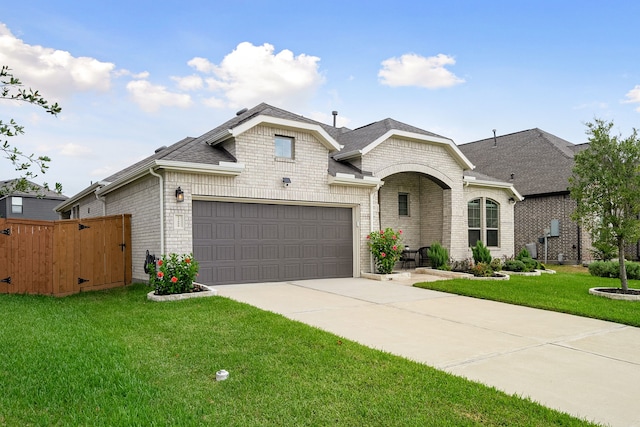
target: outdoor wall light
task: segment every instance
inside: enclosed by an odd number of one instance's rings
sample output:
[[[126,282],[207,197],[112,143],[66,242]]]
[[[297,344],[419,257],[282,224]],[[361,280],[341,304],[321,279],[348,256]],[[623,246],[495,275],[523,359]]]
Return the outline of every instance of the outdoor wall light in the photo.
[[[287,177],[283,177],[282,180],[283,185],[284,187],[288,187],[291,183],[291,179]]]
[[[515,204],[515,200],[512,196],[510,199],[509,197],[509,203],[511,204]]]
[[[181,189],[181,187],[178,187],[175,192],[176,201],[179,203],[184,201],[184,193]]]

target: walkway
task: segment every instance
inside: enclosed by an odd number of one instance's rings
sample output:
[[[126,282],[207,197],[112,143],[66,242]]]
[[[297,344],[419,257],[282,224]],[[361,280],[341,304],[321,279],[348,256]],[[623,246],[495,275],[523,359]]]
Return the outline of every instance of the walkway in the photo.
[[[414,277],[413,281],[381,282],[359,278],[296,281],[292,282],[217,286],[218,294],[268,310],[322,329],[363,344],[427,364],[445,371],[493,386],[508,393],[529,397],[547,406],[593,421],[613,426],[640,427],[640,329],[614,323],[409,287],[412,282],[439,279],[431,276]]]

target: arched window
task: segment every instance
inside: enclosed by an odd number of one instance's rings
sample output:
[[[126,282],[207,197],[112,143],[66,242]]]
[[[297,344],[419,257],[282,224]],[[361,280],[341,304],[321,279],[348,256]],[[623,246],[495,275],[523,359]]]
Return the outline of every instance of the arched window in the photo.
[[[500,222],[499,211],[499,204],[492,199],[478,198],[468,202],[468,246],[476,246],[477,241],[482,241],[487,247],[499,247],[499,226]]]

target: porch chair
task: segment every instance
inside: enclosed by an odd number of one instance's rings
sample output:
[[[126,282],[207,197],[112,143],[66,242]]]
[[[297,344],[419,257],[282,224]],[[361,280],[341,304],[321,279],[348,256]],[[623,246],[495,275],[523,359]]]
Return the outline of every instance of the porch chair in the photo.
[[[418,267],[427,267],[431,265],[428,255],[428,252],[430,248],[430,246],[425,246],[418,249]]]

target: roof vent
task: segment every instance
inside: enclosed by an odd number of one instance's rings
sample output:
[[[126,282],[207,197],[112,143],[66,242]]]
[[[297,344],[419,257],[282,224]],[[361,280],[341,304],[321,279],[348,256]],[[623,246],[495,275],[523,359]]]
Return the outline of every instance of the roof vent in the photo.
[[[336,121],[338,113],[338,111],[332,111],[333,119],[333,127],[336,127]]]
[[[493,137],[494,143],[493,147],[495,148],[497,145],[496,133],[496,129],[491,130],[493,131]]]
[[[164,145],[160,147],[155,150],[155,152],[156,154],[162,151],[168,147],[166,146],[164,146]]]
[[[236,116],[239,116],[244,113],[248,111],[248,108],[244,108],[236,112]]]

